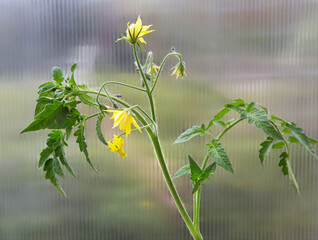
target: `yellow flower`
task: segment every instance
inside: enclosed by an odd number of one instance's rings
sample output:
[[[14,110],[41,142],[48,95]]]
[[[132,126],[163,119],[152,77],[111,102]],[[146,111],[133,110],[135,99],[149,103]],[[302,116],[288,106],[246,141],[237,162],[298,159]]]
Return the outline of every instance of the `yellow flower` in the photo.
[[[129,111],[123,110],[107,110],[105,111],[113,113],[113,115],[110,119],[114,119],[114,123],[113,128],[117,127],[118,125],[120,130],[125,130],[126,132],[126,136],[128,136],[130,134],[131,130],[131,123],[141,132],[139,125],[137,123]]]
[[[134,23],[130,24],[128,21],[127,25],[126,36],[122,35],[122,38],[116,40],[116,42],[124,39],[133,44],[137,43],[139,46],[141,42],[146,44],[146,43],[142,36],[144,36],[155,30],[147,30],[153,25],[143,26],[142,27],[142,22],[139,15],[137,20],[136,23]]]
[[[155,76],[157,72],[160,68],[160,67],[155,64],[153,64],[153,75]],[[148,68],[147,72],[150,76],[151,70],[151,64],[149,64],[149,68]]]
[[[183,79],[183,76],[187,76],[185,72],[185,63],[183,62],[179,62],[178,64],[174,66],[171,70],[174,69],[173,74],[172,72],[171,77],[172,75],[176,75],[176,80],[180,75]]]
[[[124,140],[120,137],[117,137],[117,135],[114,135],[113,142],[109,141],[108,144],[110,151],[114,152],[118,152],[122,157],[126,157],[127,155],[122,148],[124,144]]]

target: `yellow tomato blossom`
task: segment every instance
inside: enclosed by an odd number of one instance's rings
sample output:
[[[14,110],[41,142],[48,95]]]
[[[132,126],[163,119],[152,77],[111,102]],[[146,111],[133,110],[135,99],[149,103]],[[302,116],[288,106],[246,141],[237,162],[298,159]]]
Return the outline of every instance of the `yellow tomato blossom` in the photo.
[[[108,144],[110,151],[114,152],[118,152],[122,157],[126,157],[127,155],[122,148],[124,144],[124,140],[120,137],[119,137],[116,135],[114,135],[113,142],[109,141]]]
[[[118,125],[120,130],[125,130],[127,136],[130,134],[131,130],[131,124],[132,124],[141,132],[139,125],[137,123],[130,112],[125,110],[107,110],[105,111],[113,113],[113,115],[110,119],[114,119],[114,123],[113,128],[117,127]]]
[[[126,36],[122,35],[122,38],[116,40],[116,42],[124,39],[133,44],[137,43],[139,46],[141,42],[146,44],[146,42],[143,38],[143,36],[144,36],[154,31],[155,30],[147,30],[153,25],[143,26],[142,27],[142,22],[139,15],[137,20],[136,23],[133,23],[131,25],[128,21],[127,25]]]
[[[158,65],[154,64],[153,65],[153,75],[155,76],[157,72],[160,68]],[[150,74],[151,72],[151,66],[149,63],[149,69],[148,67],[147,73]]]
[[[183,76],[187,76],[185,72],[185,63],[183,62],[179,62],[178,64],[174,66],[171,70],[174,69],[173,74],[172,72],[171,77],[172,75],[176,75],[176,77],[177,79],[180,75],[183,79]]]

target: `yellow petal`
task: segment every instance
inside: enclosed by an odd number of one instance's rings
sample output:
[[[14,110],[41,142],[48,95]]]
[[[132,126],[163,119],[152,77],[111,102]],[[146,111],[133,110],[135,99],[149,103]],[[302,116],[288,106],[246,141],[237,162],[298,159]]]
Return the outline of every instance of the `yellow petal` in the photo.
[[[132,122],[135,127],[141,132],[141,130],[138,124],[137,123],[134,118],[132,118]]]
[[[118,150],[118,152],[122,157],[126,157],[127,155],[122,148]]]

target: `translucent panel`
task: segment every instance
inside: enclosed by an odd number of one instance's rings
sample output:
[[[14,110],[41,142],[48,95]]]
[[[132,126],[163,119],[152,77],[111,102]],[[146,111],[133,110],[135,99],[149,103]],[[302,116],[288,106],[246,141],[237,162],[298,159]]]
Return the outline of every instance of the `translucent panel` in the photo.
[[[133,1],[111,0],[105,1],[73,0],[0,0],[0,122],[0,240],[101,239],[127,240],[192,239],[189,234],[170,196],[146,134],[132,134],[126,142],[127,158],[123,159],[107,150],[97,139],[95,132],[95,123],[92,119],[87,126],[88,149],[99,174],[94,173],[86,163],[84,157],[78,150],[73,137],[67,151],[67,156],[77,175],[77,179],[69,175],[61,182],[68,196],[64,198],[44,177],[43,171],[36,168],[41,149],[45,146],[47,131],[19,135],[20,131],[33,119],[37,86],[51,79],[50,69],[56,65],[69,72],[72,63],[80,61],[75,78],[96,90],[105,80],[118,80],[139,86],[140,80],[136,72],[131,48],[124,41],[114,42],[125,31],[127,22],[133,22],[140,13],[145,24],[152,24],[156,31],[145,38],[147,42],[146,50],[153,50],[156,64],[174,47],[182,54],[187,65],[188,77],[183,79],[171,77],[169,70],[177,61],[173,58],[168,61],[155,96],[159,120],[160,134],[171,175],[187,161],[187,153],[199,160],[204,158],[204,138],[181,145],[171,145],[176,137],[187,128],[208,121],[224,104],[237,98],[256,101],[268,107],[271,114],[277,114],[298,124],[311,137],[318,138],[318,110],[317,106],[318,74],[318,3],[313,0],[196,0]],[[266,137],[246,123],[242,123],[223,138],[223,145],[229,153],[236,175],[229,174],[219,167],[213,178],[204,185],[201,208],[201,233],[208,239],[240,240],[245,239],[298,240],[318,238],[318,164],[301,146],[293,146],[291,161],[301,189],[301,196],[297,196],[286,177],[282,176],[278,164],[278,153],[273,152],[263,168],[259,162],[258,155],[259,143]],[[191,185],[185,177],[175,181],[178,189],[188,210],[192,213]],[[138,94],[119,87],[112,87],[110,92],[119,93],[128,101],[146,106],[148,100]],[[105,135],[109,140],[117,130],[112,130],[112,123],[109,119],[102,124]],[[81,108],[88,113],[93,110]]]

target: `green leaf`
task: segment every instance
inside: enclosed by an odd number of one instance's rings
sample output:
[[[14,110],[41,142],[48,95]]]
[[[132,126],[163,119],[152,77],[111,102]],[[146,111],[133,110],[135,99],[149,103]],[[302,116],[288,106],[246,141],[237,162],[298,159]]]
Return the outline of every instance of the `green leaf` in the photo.
[[[294,137],[298,140],[300,144],[304,147],[316,158],[317,158],[317,156],[314,150],[310,144],[310,141],[306,135],[304,134],[302,129],[295,126],[295,124],[290,125],[286,125],[286,126],[291,132]]]
[[[255,105],[255,104],[256,103],[252,102],[249,104],[248,105],[246,109],[246,112],[250,112],[252,108],[253,109]]]
[[[62,144],[56,148],[55,151],[56,156],[58,157],[60,161],[65,167],[69,172],[69,173],[75,177],[76,177],[76,176],[72,168],[69,164],[67,160],[66,159],[65,155],[64,148],[63,144]]]
[[[188,164],[186,165],[185,165],[178,170],[173,177],[173,179],[175,179],[188,174],[192,174],[191,173],[190,165]]]
[[[28,125],[21,133],[32,131],[34,131],[47,128],[48,129],[58,129],[62,128],[69,112],[68,108],[63,107],[63,103],[58,101],[55,101],[51,104],[47,104],[43,110],[37,115],[36,114],[35,120]]]
[[[81,124],[77,130],[75,131],[74,136],[78,137],[77,138],[76,142],[79,144],[80,151],[83,152],[86,158],[86,160],[89,164],[94,170],[96,173],[97,171],[91,162],[89,156],[87,149],[87,145],[85,141],[84,132],[84,125]]]
[[[239,113],[245,112],[243,111],[245,110],[237,106],[232,104],[228,104],[227,107],[228,109],[233,110]]]
[[[199,188],[201,184],[201,181],[198,181],[194,183],[193,186],[192,194],[193,194],[198,191]]]
[[[236,99],[233,101],[234,102],[230,104],[232,105],[239,106],[243,106],[243,107],[247,104],[243,101],[245,100],[240,99]]]
[[[98,117],[96,124],[96,131],[98,138],[101,142],[107,146],[108,145],[104,138],[101,127],[102,119],[103,121],[104,115],[102,114],[101,113]]]
[[[47,148],[44,148],[40,154],[40,158],[38,166],[38,168],[41,168],[49,158],[54,151],[55,150],[49,147],[45,147]]]
[[[219,141],[215,139],[213,139],[211,144],[209,144],[209,148],[208,153],[211,158],[212,156],[214,160],[218,165],[222,167],[226,170],[232,173],[234,173],[231,163],[227,154],[225,151],[225,150]]]
[[[56,88],[56,84],[55,84],[52,82],[48,82],[44,84],[43,84],[39,87],[40,89],[38,92],[39,95],[41,96],[45,93],[49,92],[55,89]]]
[[[275,139],[274,139],[270,137],[268,137],[267,140],[266,140],[260,144],[262,147],[259,151],[259,156],[262,166],[265,162],[265,159],[266,155],[270,154],[269,153],[272,149],[275,142]]]
[[[59,180],[58,180],[56,175],[60,176],[64,176],[63,172],[61,168],[57,159],[55,158],[49,158],[45,163],[43,170],[46,172],[45,177],[45,178],[50,180],[53,185],[64,195],[66,196],[66,195],[59,183]]]
[[[61,84],[63,82],[64,78],[62,70],[58,67],[56,67],[56,66],[52,68],[52,74],[53,78],[56,82]]]
[[[206,180],[210,178],[214,173],[216,169],[216,164],[214,161],[213,163],[208,166],[208,167],[204,169],[201,175],[200,179],[202,180]]]
[[[292,168],[289,161],[289,157],[287,153],[285,152],[284,152],[279,156],[280,158],[279,166],[283,169],[282,170],[283,175],[288,175],[291,182],[297,193],[299,194],[299,187],[294,175]]]
[[[71,67],[71,71],[73,74],[75,70],[77,66],[77,65],[79,62],[74,63]]]
[[[279,143],[275,143],[272,148],[275,149],[280,149],[284,148],[285,144],[285,142],[277,142]]]
[[[309,140],[311,144],[318,144],[318,140],[311,138],[308,137],[308,141]]]
[[[248,123],[254,123],[255,127],[264,132],[266,135],[278,140],[283,140],[282,136],[279,134],[270,122],[268,118],[265,115],[264,117],[265,111],[263,110],[261,110],[254,108],[249,112],[245,112],[245,110],[242,114],[242,117],[246,116],[248,120]]]
[[[221,110],[215,115],[214,114],[214,118],[209,122],[207,129],[211,127],[213,124],[213,122],[219,120],[225,115],[229,112],[230,112],[230,109],[226,108],[225,108]]]
[[[188,155],[189,159],[191,175],[191,179],[194,184],[200,177],[202,172],[201,168],[197,165],[197,164],[192,158],[190,155]]]
[[[205,133],[204,129],[203,129],[199,126],[193,126],[193,127],[189,129],[184,132],[175,140],[174,144],[180,143],[188,141],[194,137],[198,135],[203,135]]]
[[[283,125],[287,122],[283,119],[274,115],[271,115],[271,119],[273,122],[280,121],[282,124],[283,122]]]
[[[98,109],[99,109],[99,106],[95,99],[96,98],[94,98],[90,96],[86,94],[88,93],[79,93],[78,96],[81,101],[85,104],[95,108]],[[78,85],[79,90],[87,91],[91,91],[87,86],[83,85]]]
[[[260,104],[256,104],[259,106],[264,110],[267,115],[268,113],[268,109],[264,106]]]
[[[213,124],[217,126],[224,127],[226,126],[225,122],[220,120],[215,120],[217,121],[213,121]]]

